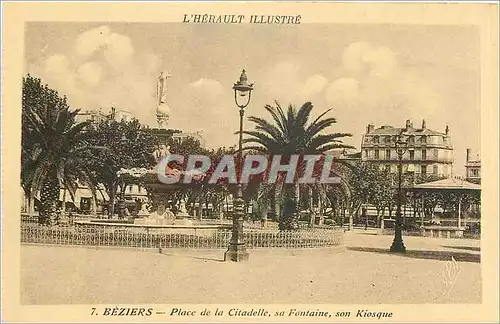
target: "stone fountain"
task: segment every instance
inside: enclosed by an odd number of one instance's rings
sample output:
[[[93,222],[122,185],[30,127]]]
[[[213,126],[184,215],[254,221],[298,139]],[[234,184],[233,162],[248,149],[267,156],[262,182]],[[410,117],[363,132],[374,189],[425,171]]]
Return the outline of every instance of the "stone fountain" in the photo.
[[[170,184],[166,184],[159,181],[157,171],[158,165],[155,168],[151,169],[140,168],[122,169],[118,172],[118,176],[133,179],[147,188],[150,198],[148,205],[144,204],[138,214],[138,218],[134,220],[134,224],[141,225],[181,225],[188,226],[193,225],[192,216],[188,214],[184,198],[180,201],[177,216],[170,209],[170,201],[169,197],[173,191],[183,185]],[[152,154],[157,164],[163,159],[171,154],[168,146],[162,145]],[[182,175],[186,172],[167,168],[167,172],[176,172]],[[205,174],[193,175],[194,180],[201,180]]]
[[[186,207],[186,202],[182,199],[179,203],[178,211],[176,216],[171,210],[171,198],[174,191],[186,185],[180,184],[166,184],[159,181],[157,169],[160,161],[171,154],[170,149],[166,144],[174,133],[181,132],[167,128],[170,112],[166,96],[167,80],[171,74],[162,72],[158,78],[157,89],[157,101],[156,114],[158,127],[150,129],[151,133],[156,137],[158,146],[153,155],[156,162],[157,166],[151,169],[139,168],[122,169],[118,171],[118,176],[124,178],[126,182],[131,182],[138,183],[147,188],[149,199],[148,203],[142,205],[141,209],[138,213],[138,218],[134,219],[134,224],[98,221],[79,221],[79,225],[98,225],[109,228],[118,227],[125,227],[148,232],[153,229],[171,233],[180,233],[211,236],[214,232],[223,229],[228,229],[227,225],[213,225],[193,224],[192,218],[188,213]],[[166,167],[168,174],[176,174],[182,177],[186,172]],[[196,181],[203,180],[205,174],[196,173],[191,175],[192,179]]]

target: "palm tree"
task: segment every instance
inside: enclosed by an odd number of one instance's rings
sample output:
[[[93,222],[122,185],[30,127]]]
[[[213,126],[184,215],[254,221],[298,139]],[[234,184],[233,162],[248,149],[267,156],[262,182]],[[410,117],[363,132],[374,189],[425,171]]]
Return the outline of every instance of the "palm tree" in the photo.
[[[243,132],[250,137],[244,139],[243,143],[251,145],[245,147],[246,150],[253,150],[260,153],[271,155],[281,155],[284,160],[288,160],[293,155],[319,155],[333,149],[353,147],[342,143],[342,138],[352,135],[347,133],[326,133],[332,125],[336,123],[336,119],[332,117],[325,117],[331,108],[319,115],[313,122],[309,123],[310,114],[313,108],[312,102],[305,102],[298,110],[290,104],[286,113],[277,101],[274,106],[266,105],[265,108],[272,118],[273,122],[257,117],[249,117],[249,120],[255,124],[255,130]],[[280,218],[280,229],[289,230],[298,228],[297,199],[298,185],[296,181],[292,184],[280,183],[281,188],[274,187],[272,192],[282,192],[284,204],[282,214]]]
[[[59,210],[58,205],[61,185],[65,187],[73,197],[79,181],[87,184],[91,183],[88,173],[89,164],[86,159],[89,147],[86,143],[83,130],[87,127],[88,123],[75,123],[75,117],[79,110],[71,111],[64,98],[59,97],[56,91],[41,85],[41,81],[28,75],[23,84],[23,114],[22,159],[21,180],[25,191],[32,201],[37,192],[40,192],[39,223],[49,225],[58,222]]]

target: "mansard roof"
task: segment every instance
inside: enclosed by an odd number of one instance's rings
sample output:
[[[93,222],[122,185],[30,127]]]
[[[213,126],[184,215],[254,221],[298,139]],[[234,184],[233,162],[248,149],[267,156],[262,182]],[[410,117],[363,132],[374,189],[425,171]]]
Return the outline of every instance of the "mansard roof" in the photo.
[[[404,128],[399,128],[391,126],[383,126],[376,129],[365,135],[399,135],[402,130],[404,135],[411,135],[420,136],[425,135],[444,136],[448,136],[444,133],[440,132],[425,128],[426,129],[421,129],[410,127],[408,129]]]

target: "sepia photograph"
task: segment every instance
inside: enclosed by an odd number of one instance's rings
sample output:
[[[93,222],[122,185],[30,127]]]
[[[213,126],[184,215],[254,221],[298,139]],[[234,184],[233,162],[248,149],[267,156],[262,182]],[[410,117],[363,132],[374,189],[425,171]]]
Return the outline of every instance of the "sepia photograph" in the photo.
[[[498,118],[498,92],[490,88],[498,81],[498,47],[494,52],[492,34],[498,35],[498,5],[481,3],[471,7],[475,17],[488,17],[488,24],[407,21],[394,23],[363,20],[363,10],[357,7],[358,21],[313,20],[327,7],[334,12],[337,4],[271,7],[235,3],[225,8],[219,3],[197,5],[163,4],[166,17],[145,15],[147,10],[159,11],[159,4],[128,4],[122,8],[125,17],[93,15],[99,7],[84,2],[85,19],[63,17],[65,11],[77,14],[77,4],[62,8],[56,19],[23,18],[16,51],[17,68],[8,70],[13,92],[3,92],[2,116],[3,153],[11,148],[8,165],[16,165],[7,185],[3,166],[3,193],[7,187],[12,200],[3,197],[2,235],[6,232],[5,219],[9,218],[10,239],[2,242],[4,268],[8,244],[16,256],[14,304],[23,307],[79,307],[80,321],[251,321],[258,322],[444,320],[438,311],[405,316],[403,307],[456,306],[470,318],[487,302],[498,301],[498,182]],[[498,321],[498,308],[478,317]],[[11,18],[24,12],[11,3]],[[145,10],[131,18],[132,5]],[[422,14],[422,7],[415,6],[406,13]],[[427,10],[437,13],[445,7],[429,5]]]

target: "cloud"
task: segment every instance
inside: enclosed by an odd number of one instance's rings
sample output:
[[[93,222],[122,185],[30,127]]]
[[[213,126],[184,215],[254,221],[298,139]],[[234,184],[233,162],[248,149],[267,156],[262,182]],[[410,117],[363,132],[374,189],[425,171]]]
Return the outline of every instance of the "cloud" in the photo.
[[[48,57],[38,65],[32,68],[30,72],[34,75],[42,77],[44,81],[48,83],[64,94],[69,94],[77,90],[77,80],[74,74],[72,73],[69,59],[65,55],[59,54],[55,54]]]
[[[66,57],[66,56],[60,54],[56,54],[49,57],[45,62],[45,70],[50,73],[57,74],[64,74],[68,72],[69,68],[69,61]]]
[[[387,47],[365,42],[357,42],[351,44],[344,49],[342,55],[342,62],[339,68],[339,77],[331,82],[327,87],[325,93],[325,99],[328,103],[338,107],[347,108],[342,110],[347,112],[342,119],[351,124],[368,123],[400,125],[408,118],[416,120],[427,119],[429,125],[434,125],[438,130],[442,126],[446,113],[442,98],[427,77],[423,76],[419,70],[399,65],[396,53]]]
[[[350,45],[343,51],[342,58],[342,64],[345,69],[349,71],[356,72],[362,72],[366,68],[365,53],[370,50],[371,44],[364,42],[358,42]]]
[[[281,102],[286,102],[286,104],[297,101],[300,97],[299,90],[300,90],[299,64],[296,62],[280,62],[272,66],[266,68],[266,72],[263,79],[261,88],[265,89],[266,93],[269,97],[269,100],[277,100]]]
[[[326,91],[326,97],[327,101],[333,102],[337,100],[356,100],[360,93],[358,80],[354,78],[339,78],[330,84]]]
[[[129,37],[112,32],[108,26],[102,26],[84,32],[77,37],[74,48],[76,54],[84,58],[86,58],[92,55],[96,52],[101,51],[109,63],[115,65],[120,65],[125,63],[130,60],[134,53],[134,50]]]
[[[395,55],[393,51],[386,47],[379,46],[374,48],[366,55],[365,60],[371,66],[370,75],[378,77],[390,77],[397,68],[397,63]]]
[[[372,76],[385,77],[390,76],[393,71],[397,68],[397,64],[395,54],[392,50],[386,47],[364,42],[351,43],[347,48],[344,49],[342,56],[342,67],[347,71],[353,73],[361,73],[366,72]]]
[[[132,58],[134,51],[130,39],[126,36],[114,33],[112,33],[106,40],[104,54],[109,63],[116,67],[119,67],[123,65],[128,63]]]
[[[68,101],[73,108],[87,110],[102,108],[104,112],[113,106],[119,109],[129,111],[135,116],[144,122],[154,119],[155,109],[155,87],[159,64],[159,58],[145,49],[137,53],[129,37],[112,31],[108,26],[101,26],[83,32],[76,37],[68,52],[55,54],[43,57],[29,68],[29,72],[41,78],[52,87],[68,97]]]
[[[53,88],[66,95],[72,108],[86,110],[102,108],[104,112],[113,107],[130,112],[144,123],[154,124],[156,105],[156,85],[158,74],[161,68],[158,56],[146,49],[136,50],[129,37],[115,32],[106,25],[83,32],[77,36],[67,52],[54,54],[41,59],[29,68],[29,72],[41,78]],[[169,125],[174,128],[181,129],[186,132],[194,132],[202,130],[207,146],[232,145],[236,142],[236,137],[227,135],[235,133],[239,120],[232,97],[227,95],[227,89],[217,80],[209,78],[200,78],[180,88],[180,92],[175,94],[169,93],[171,86],[167,83],[167,93],[168,103],[174,112],[170,117]]]
[[[95,62],[88,62],[83,64],[77,68],[77,74],[80,79],[81,80],[86,84],[92,87],[97,86],[100,82],[103,73],[102,68],[99,63]]]
[[[204,102],[212,102],[216,100],[223,94],[225,89],[219,81],[211,79],[200,78],[200,79],[196,81],[189,84],[189,86],[193,91],[193,96],[198,100]]]
[[[177,111],[175,118],[172,123],[180,126],[184,130],[188,132],[202,131],[204,139],[208,147],[227,146],[232,146],[236,141],[235,131],[239,122],[237,111],[232,96],[228,95],[228,91],[218,80],[205,78],[201,78],[187,85],[187,100],[185,109]]]
[[[327,78],[321,75],[316,74],[308,78],[305,83],[303,87],[303,91],[306,98],[314,97],[314,96],[318,94],[324,89],[328,82]]]
[[[268,103],[276,100],[285,105],[292,104],[297,105],[301,105],[306,101],[313,101],[324,89],[328,83],[328,79],[324,76],[319,74],[310,75],[306,75],[303,67],[298,61],[283,61],[275,64],[266,68],[266,72],[263,79],[261,88],[265,89]]]
[[[88,57],[96,51],[104,46],[108,37],[111,32],[110,28],[107,26],[102,26],[97,28],[86,31],[80,34],[76,39],[74,47],[75,54],[79,55],[83,57]]]

